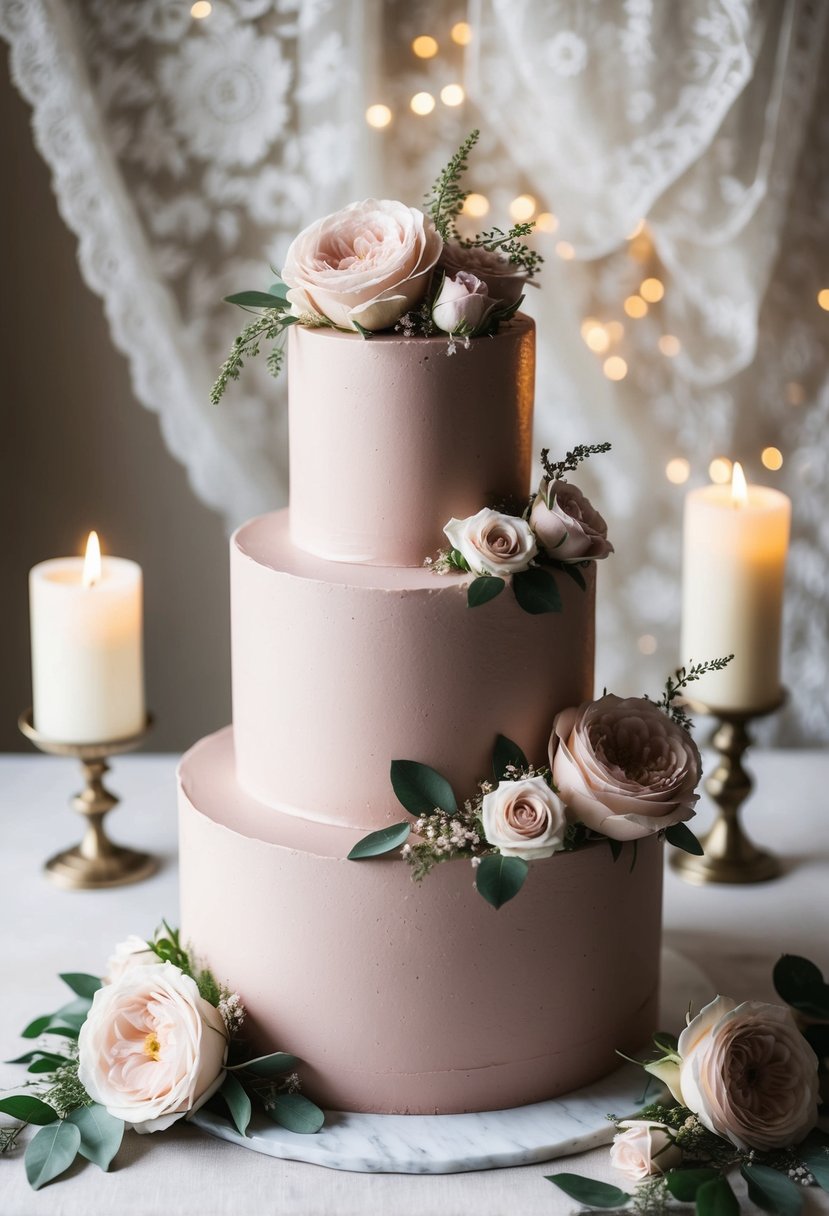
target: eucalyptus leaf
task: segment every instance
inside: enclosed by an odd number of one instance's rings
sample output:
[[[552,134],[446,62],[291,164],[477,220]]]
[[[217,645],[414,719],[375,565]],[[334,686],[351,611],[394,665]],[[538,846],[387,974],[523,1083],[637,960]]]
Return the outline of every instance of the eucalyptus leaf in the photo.
[[[268,289],[268,294],[283,300],[287,300],[287,294],[290,289],[288,285],[281,280],[276,280]]]
[[[684,822],[679,822],[665,829],[665,837],[671,845],[688,853],[700,856],[704,855],[703,847],[697,838]]]
[[[391,781],[394,792],[404,808],[414,815],[432,811],[437,808],[452,814],[457,813],[457,805],[454,793],[448,781],[430,766],[415,761],[405,760],[393,760],[391,766]]]
[[[280,1075],[293,1070],[299,1061],[296,1056],[282,1051],[265,1055],[231,1066],[228,1071],[233,1072],[242,1070],[252,1072],[257,1076],[267,1078]]]
[[[544,1177],[550,1181],[571,1198],[590,1207],[605,1208],[614,1208],[623,1206],[629,1203],[632,1195],[613,1185],[570,1173],[560,1173]]]
[[[587,586],[585,578],[578,564],[570,562],[560,562],[557,568],[559,569],[576,583],[582,591],[585,591]]]
[[[21,1038],[30,1039],[36,1038],[43,1033],[45,1028],[50,1022],[53,1016],[52,1014],[46,1014],[38,1017],[28,1024],[22,1032]]]
[[[80,1153],[88,1160],[99,1166],[103,1171],[107,1171],[122,1142],[125,1126],[124,1121],[112,1115],[101,1105],[94,1103],[88,1106],[76,1108],[68,1116],[68,1120],[77,1127],[80,1133]]]
[[[675,1169],[668,1172],[665,1177],[666,1184],[670,1194],[680,1202],[685,1203],[694,1202],[699,1188],[704,1184],[717,1178],[719,1174],[717,1170],[708,1168],[695,1168],[693,1169]]]
[[[560,613],[562,609],[562,601],[555,578],[551,571],[540,566],[536,566],[512,575],[512,586],[515,597],[521,608],[528,613],[535,615],[547,613]]]
[[[298,1093],[281,1093],[274,1096],[273,1103],[266,1108],[266,1112],[271,1119],[287,1129],[300,1134],[315,1134],[323,1126],[325,1117],[323,1111],[303,1095]]]
[[[33,1095],[23,1094],[0,1099],[0,1113],[6,1114],[22,1122],[44,1126],[55,1122],[58,1118],[58,1113],[54,1108]]]
[[[515,857],[506,857],[500,854],[492,854],[483,858],[476,872],[476,888],[481,896],[497,910],[518,894],[526,879],[529,867],[525,860]]]
[[[810,1017],[829,1019],[829,985],[825,981],[819,968],[808,959],[796,955],[784,954],[775,965],[773,973],[774,986],[777,992],[785,1002],[800,1012]]]
[[[743,1164],[740,1171],[748,1185],[748,1195],[752,1202],[765,1211],[774,1213],[778,1216],[798,1216],[803,1206],[804,1191],[781,1172],[761,1164]]]
[[[52,1022],[60,1022],[80,1028],[87,1016],[91,1007],[91,999],[79,997],[62,1006],[52,1015]]]
[[[512,767],[520,771],[528,769],[529,763],[525,754],[517,744],[505,736],[497,734],[493,752],[493,770],[496,782],[506,779],[508,767]]]
[[[58,1021],[50,1021],[44,1030],[44,1033],[61,1037],[77,1040],[79,1033],[79,1027],[72,1025],[65,1024],[62,1019]]]
[[[812,1149],[803,1158],[803,1162],[813,1175],[819,1186],[823,1189],[829,1191],[829,1153],[819,1149]]]
[[[239,292],[224,298],[224,302],[230,303],[243,307],[247,307],[283,310],[289,307],[287,300],[281,297],[268,293],[256,291]]]
[[[59,976],[74,993],[90,1002],[96,993],[102,986],[102,980],[95,976],[83,973],[63,973]]]
[[[347,860],[362,860],[381,855],[394,850],[405,842],[411,831],[411,824],[407,822],[402,822],[371,832],[359,840],[348,853]]]
[[[361,336],[364,340],[368,340],[374,337],[373,332],[360,325],[352,316],[350,319],[354,328]]]
[[[470,583],[467,590],[467,601],[468,607],[475,607],[485,604],[499,595],[504,589],[506,584],[504,579],[496,576],[481,575],[474,578]]]
[[[696,1210],[697,1216],[738,1216],[739,1210],[738,1200],[726,1178],[721,1175],[711,1180],[703,1183],[698,1189],[696,1195]]]
[[[246,1136],[252,1113],[251,1101],[244,1088],[235,1076],[228,1072],[222,1085],[218,1091],[219,1096],[223,1099],[227,1106],[234,1124],[241,1135]]]
[[[77,1126],[67,1120],[61,1120],[50,1126],[41,1128],[28,1145],[25,1154],[25,1165],[27,1177],[32,1188],[36,1190],[60,1175],[72,1164],[80,1148],[81,1134]]]

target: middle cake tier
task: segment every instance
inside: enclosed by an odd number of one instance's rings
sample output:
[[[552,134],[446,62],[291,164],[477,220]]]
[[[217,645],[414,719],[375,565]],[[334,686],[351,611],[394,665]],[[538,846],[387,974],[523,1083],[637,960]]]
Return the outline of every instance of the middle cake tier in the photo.
[[[439,575],[423,568],[391,568],[330,563],[295,548],[290,542],[287,510],[256,518],[240,528],[231,539],[233,710],[238,784],[254,798],[281,811],[324,822],[371,830],[404,817],[391,789],[389,772],[392,759],[416,760],[434,767],[451,782],[459,798],[468,798],[491,772],[492,746],[499,733],[517,742],[533,764],[545,764],[550,730],[556,713],[593,696],[595,564],[585,570],[587,589],[560,575],[562,612],[532,615],[520,609],[509,588],[487,604],[469,609],[466,598],[469,575]]]

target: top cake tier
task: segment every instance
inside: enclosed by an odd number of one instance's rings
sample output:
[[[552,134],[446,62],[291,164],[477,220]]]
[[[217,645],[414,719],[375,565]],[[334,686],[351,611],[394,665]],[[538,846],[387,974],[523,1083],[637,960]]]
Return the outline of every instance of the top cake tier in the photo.
[[[452,517],[462,518],[504,500],[523,500],[529,492],[535,364],[535,327],[531,319],[519,314],[495,336],[475,338],[450,356],[447,336],[414,339],[388,333],[368,339],[331,329],[294,326],[289,333],[289,385],[291,541],[300,548],[327,560],[383,566],[418,566],[445,543],[442,526]]]

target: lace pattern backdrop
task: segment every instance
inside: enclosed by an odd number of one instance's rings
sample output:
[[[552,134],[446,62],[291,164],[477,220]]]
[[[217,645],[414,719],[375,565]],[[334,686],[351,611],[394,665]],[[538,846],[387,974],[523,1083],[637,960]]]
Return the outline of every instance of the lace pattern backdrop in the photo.
[[[786,679],[797,695],[767,730],[784,742],[813,742],[829,738],[829,646],[824,605],[829,592],[827,511],[829,376],[825,250],[829,218],[828,6],[817,0],[492,0],[450,5],[432,0],[217,0],[211,5],[149,0],[127,5],[98,0],[0,0],[0,30],[11,45],[13,78],[33,108],[35,138],[51,169],[60,211],[77,236],[82,274],[104,301],[114,341],[129,359],[136,397],[158,414],[167,445],[188,470],[195,492],[233,523],[287,499],[285,388],[254,364],[218,410],[208,404],[208,387],[240,320],[220,299],[243,286],[263,286],[296,231],[312,219],[368,192],[417,201],[446,157],[474,124],[485,131],[470,173],[469,225],[536,217],[545,288],[527,301],[539,324],[538,438],[556,448],[610,438],[615,452],[585,466],[589,487],[612,522],[618,557],[602,569],[599,678],[622,693],[655,686],[677,659],[681,502],[688,486],[729,475],[728,457],[742,460],[751,478],[781,487],[794,499],[794,522],[788,578]]]

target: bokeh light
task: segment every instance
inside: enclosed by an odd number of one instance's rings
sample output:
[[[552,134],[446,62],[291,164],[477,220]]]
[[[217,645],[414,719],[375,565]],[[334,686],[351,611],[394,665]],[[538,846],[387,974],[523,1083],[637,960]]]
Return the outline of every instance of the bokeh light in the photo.
[[[558,256],[564,260],[572,260],[575,256],[575,250],[573,246],[570,242],[563,240],[556,242],[555,251]]]
[[[559,220],[553,213],[546,211],[539,214],[536,220],[536,231],[546,233],[553,233],[557,231],[559,226]]]
[[[457,83],[452,83],[443,87],[440,94],[441,100],[446,106],[453,107],[461,105],[465,99],[465,92],[462,86]]]
[[[658,346],[661,353],[667,357],[674,357],[679,354],[681,347],[680,341],[675,335],[669,334],[662,334],[658,341]]]
[[[654,303],[658,302],[663,298],[665,289],[663,283],[658,279],[654,277],[648,277],[641,283],[639,291],[641,296],[649,303]]]
[[[537,205],[535,198],[528,194],[523,194],[514,198],[509,205],[509,214],[512,219],[517,222],[526,222],[530,220],[535,213]]]
[[[197,0],[191,5],[190,12],[191,17],[198,20],[207,18],[212,13],[212,5],[209,0]]]
[[[690,474],[690,465],[688,459],[681,457],[675,457],[668,461],[665,467],[665,474],[668,481],[675,485],[681,485],[688,481]]]
[[[426,35],[422,35],[415,38],[411,45],[413,53],[419,58],[427,59],[432,58],[437,54],[439,47],[437,42],[433,37]]]
[[[640,636],[637,643],[639,651],[644,655],[653,655],[657,649],[657,640],[652,634],[645,634]]]
[[[627,315],[632,318],[637,319],[643,318],[648,312],[648,304],[638,295],[631,295],[626,298],[624,302],[624,310]]]
[[[767,470],[777,471],[783,466],[783,456],[780,450],[772,445],[763,449],[761,456],[762,463]]]
[[[709,462],[708,473],[712,482],[723,485],[730,483],[732,472],[732,461],[725,457],[716,457]]]
[[[628,366],[625,360],[619,356],[610,356],[603,362],[603,371],[605,376],[612,381],[621,381],[627,374],[628,370]]]
[[[392,111],[387,105],[378,103],[368,107],[365,114],[366,121],[370,126],[378,129],[383,128],[389,125],[392,119]]]
[[[462,208],[463,214],[467,215],[474,218],[479,218],[484,216],[490,211],[490,203],[487,197],[479,193],[473,193],[467,195]]]
[[[412,97],[410,101],[410,107],[414,113],[420,116],[424,116],[430,114],[435,108],[436,103],[434,97],[429,92],[419,92]]]
[[[450,34],[452,41],[461,46],[466,46],[472,41],[473,33],[471,26],[466,21],[459,21],[453,25]]]

